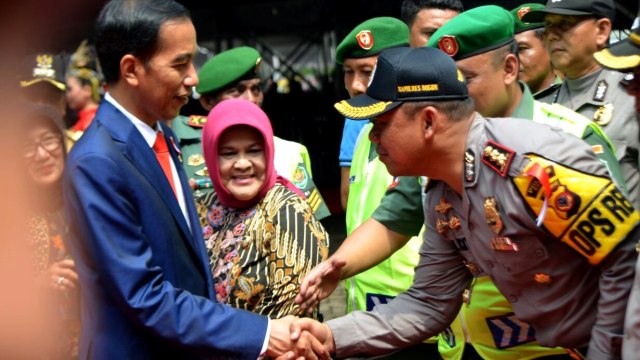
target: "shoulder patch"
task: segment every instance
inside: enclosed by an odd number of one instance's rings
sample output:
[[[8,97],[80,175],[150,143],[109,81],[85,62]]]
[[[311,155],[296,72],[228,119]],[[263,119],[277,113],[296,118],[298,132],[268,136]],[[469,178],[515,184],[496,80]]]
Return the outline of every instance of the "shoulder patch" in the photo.
[[[482,153],[481,161],[503,177],[506,177],[510,165],[515,155],[515,151],[497,143],[491,140],[488,140]]]
[[[519,177],[512,178],[523,199],[532,211],[540,217],[544,226],[551,234],[576,251],[593,265],[597,265],[621,242],[640,220],[640,216],[631,203],[609,178],[588,174],[534,154],[528,154],[529,162]],[[539,167],[540,171],[531,170]]]
[[[195,115],[191,115],[188,120],[187,125],[194,127],[203,128],[207,120],[207,116]]]

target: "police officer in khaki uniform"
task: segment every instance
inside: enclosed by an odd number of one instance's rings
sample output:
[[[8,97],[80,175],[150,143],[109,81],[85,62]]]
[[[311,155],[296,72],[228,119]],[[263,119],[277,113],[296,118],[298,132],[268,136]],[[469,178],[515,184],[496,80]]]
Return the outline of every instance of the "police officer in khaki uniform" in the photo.
[[[543,9],[533,10],[523,16],[523,22],[545,22],[545,43],[554,67],[567,75],[554,101],[582,114],[600,126],[613,142],[624,175],[631,200],[637,209],[640,205],[640,177],[638,156],[640,148],[638,116],[634,108],[634,101],[626,92],[624,85],[624,75],[618,72],[602,68],[592,55],[597,51],[606,48],[615,14],[615,5],[613,0],[549,0]]]
[[[595,59],[606,68],[627,73],[627,77],[631,77],[628,81],[627,90],[630,95],[634,96],[636,100],[635,104],[637,112],[640,112],[640,28],[636,28],[627,39],[615,44],[608,49],[604,49],[594,54]],[[636,359],[640,353],[640,257],[636,264],[636,276],[629,300],[628,306],[625,319],[625,325],[622,355],[624,359]]]
[[[354,312],[323,324],[307,319],[299,319],[292,328],[292,339],[296,339],[301,330],[308,330],[338,357],[381,354],[418,341],[442,330],[453,320],[463,300],[462,294],[470,285],[474,274],[485,273],[512,304],[515,319],[532,324],[540,345],[579,348],[588,346],[589,359],[613,359],[619,352],[623,320],[636,257],[634,246],[640,232],[640,216],[608,176],[607,170],[583,141],[558,129],[520,119],[487,119],[473,112],[473,101],[469,99],[464,77],[449,56],[433,48],[383,50],[366,94],[335,105],[344,116],[374,118],[374,128],[370,136],[391,175],[429,176],[424,205],[426,230],[413,287],[370,312]]]
[[[254,48],[243,46],[222,52],[211,58],[203,65],[198,74],[200,81],[196,89],[200,95],[200,102],[204,109],[208,111],[221,101],[232,98],[244,98],[261,106],[264,98],[260,73],[261,58],[259,52]],[[321,219],[330,215],[329,211],[312,178],[310,159],[307,148],[301,144],[274,136],[275,152],[274,162],[277,172],[291,181],[304,193],[317,218]],[[182,151],[183,164],[196,198],[211,189],[211,184],[202,154],[201,135],[207,117],[194,115],[189,117],[180,116],[172,121],[172,128],[179,140]]]

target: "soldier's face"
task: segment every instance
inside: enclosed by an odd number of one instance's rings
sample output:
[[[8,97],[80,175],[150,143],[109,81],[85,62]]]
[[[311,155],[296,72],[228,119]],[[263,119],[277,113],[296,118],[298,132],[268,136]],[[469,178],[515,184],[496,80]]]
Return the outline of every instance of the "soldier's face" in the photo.
[[[414,21],[411,25],[409,42],[411,47],[423,47],[426,45],[433,33],[454,17],[459,14],[457,11],[446,9],[426,8],[421,10],[417,13]]]
[[[369,138],[371,142],[377,145],[376,149],[378,153],[380,161],[384,163],[389,173],[394,176],[420,176],[417,166],[420,162],[418,159],[423,156],[422,146],[424,142],[423,133],[419,127],[419,121],[413,118],[403,110],[402,105],[371,120],[374,126],[369,134]]]
[[[264,93],[263,93],[261,80],[258,78],[253,79],[245,80],[239,82],[233,86],[223,91],[221,95],[220,101],[222,100],[236,98],[242,98],[252,102],[257,105],[261,107],[264,99]]]
[[[346,88],[351,98],[365,93],[369,83],[370,78],[377,62],[377,56],[371,56],[373,57],[361,58],[349,58],[345,59],[343,64],[345,88]]]
[[[545,29],[544,42],[552,63],[555,68],[564,73],[571,79],[574,79],[582,76],[589,72],[595,65],[595,60],[592,55],[604,45],[610,32],[603,31],[601,24],[608,19],[596,19],[590,16],[565,16],[553,14],[547,14],[544,21]]]
[[[528,30],[515,35],[515,39],[518,44],[518,53],[520,61],[519,75],[519,79],[526,83],[533,93],[540,91],[545,80],[553,71],[548,53],[547,53],[542,40],[536,34],[536,30]]]
[[[501,117],[508,116],[507,111],[510,99],[505,82],[505,77],[504,62],[494,60],[494,51],[490,51],[482,54],[459,60],[456,63],[467,81],[469,95],[473,98],[476,111],[486,117]]]

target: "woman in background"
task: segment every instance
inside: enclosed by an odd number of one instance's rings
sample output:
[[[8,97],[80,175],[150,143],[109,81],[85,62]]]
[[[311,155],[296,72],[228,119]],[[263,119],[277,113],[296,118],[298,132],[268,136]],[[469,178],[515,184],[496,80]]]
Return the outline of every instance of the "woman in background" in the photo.
[[[29,187],[28,208],[29,212],[28,223],[39,284],[48,290],[55,323],[54,343],[55,347],[49,353],[48,359],[70,359],[77,358],[79,329],[78,278],[74,262],[69,256],[65,248],[64,239],[68,235],[63,215],[62,176],[65,164],[66,150],[62,118],[54,108],[46,105],[28,104],[25,118],[22,122],[23,147],[21,151],[26,167],[26,181]]]
[[[219,302],[265,315],[275,319],[289,315],[300,315],[301,311],[294,301],[303,275],[328,256],[328,235],[298,190],[292,183],[276,174],[273,161],[274,152],[273,135],[270,121],[266,115],[257,105],[242,99],[224,100],[214,107],[209,114],[203,133],[203,147],[205,160],[215,191],[205,195],[197,200],[204,237],[209,254],[217,299]]]

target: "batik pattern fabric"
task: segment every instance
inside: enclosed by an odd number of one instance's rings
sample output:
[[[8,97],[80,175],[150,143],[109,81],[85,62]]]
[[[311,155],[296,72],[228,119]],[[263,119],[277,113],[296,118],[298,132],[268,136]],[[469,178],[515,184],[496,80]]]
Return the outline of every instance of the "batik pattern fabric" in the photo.
[[[294,301],[302,279],[306,273],[328,256],[328,234],[303,198],[280,184],[276,184],[257,205],[244,209],[236,209],[223,206],[219,201],[215,192],[206,194],[196,200],[205,242],[209,254],[217,301],[277,319],[289,315],[301,315],[300,308]]]
[[[52,264],[68,257],[64,242],[66,234],[66,225],[63,214],[61,209],[55,212],[32,214],[28,218],[28,225],[34,263],[38,274],[46,272]],[[46,359],[77,359],[80,330],[78,291],[65,291],[64,293],[54,290],[50,299],[55,302],[51,308],[55,313],[55,330],[56,341],[53,342],[55,347],[47,354]]]

